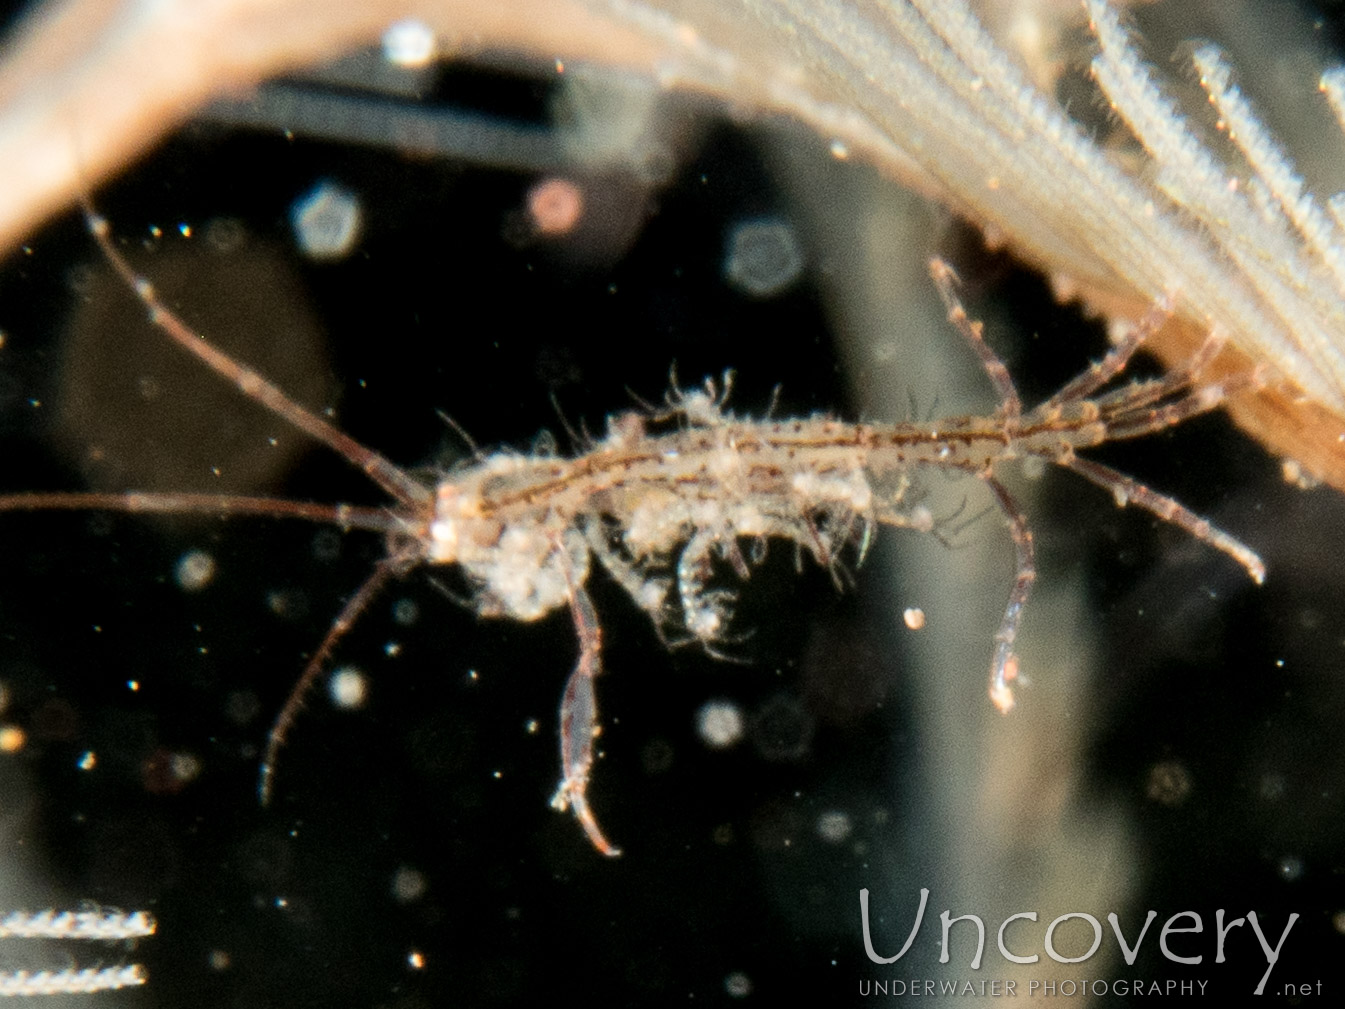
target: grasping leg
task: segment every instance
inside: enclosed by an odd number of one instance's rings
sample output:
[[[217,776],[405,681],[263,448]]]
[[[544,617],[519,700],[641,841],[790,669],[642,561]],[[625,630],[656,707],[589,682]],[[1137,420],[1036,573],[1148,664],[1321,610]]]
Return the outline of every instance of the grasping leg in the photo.
[[[552,806],[560,811],[572,809],[593,846],[604,855],[614,857],[622,853],[606,840],[586,800],[586,791],[593,760],[593,741],[600,732],[593,681],[601,671],[601,629],[591,600],[582,586],[576,584],[567,572],[570,605],[580,648],[578,660],[566,686],[560,710],[560,743],[562,767],[562,780],[552,800]]]
[[[721,538],[713,529],[703,528],[694,533],[683,549],[677,563],[677,588],[686,628],[711,656],[727,659],[712,647],[713,643],[722,639],[732,615],[733,592],[723,589],[708,590],[706,586],[713,573],[712,552]]]
[[[1007,519],[1016,550],[1017,574],[1001,624],[995,635],[996,647],[991,666],[989,686],[989,697],[1000,714],[1007,714],[1015,705],[1011,685],[1019,673],[1018,660],[1012,649],[1021,620],[1023,610],[1036,577],[1033,536],[1025,518],[1010,493],[990,472],[980,474],[990,488]]]
[[[671,617],[668,597],[671,587],[671,580],[664,576],[647,574],[614,547],[601,520],[596,519],[582,523],[584,536],[592,553],[607,572],[650,617],[656,632],[665,644],[664,629]]]
[[[394,555],[379,561],[371,574],[344,606],[288,696],[270,731],[259,780],[259,798],[263,806],[269,804],[276,761],[287,734],[303,706],[305,696],[322,672],[335,646],[386,584],[389,578],[405,566],[407,559]]]

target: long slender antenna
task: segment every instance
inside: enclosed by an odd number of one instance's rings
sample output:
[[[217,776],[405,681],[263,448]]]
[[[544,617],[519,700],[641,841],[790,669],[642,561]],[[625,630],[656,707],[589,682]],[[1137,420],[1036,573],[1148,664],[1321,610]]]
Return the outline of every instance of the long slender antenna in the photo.
[[[386,534],[402,529],[405,522],[386,509],[342,504],[335,505],[273,498],[183,493],[113,492],[26,492],[0,496],[0,512],[92,510],[144,514],[256,515],[296,519]]]
[[[358,442],[290,398],[279,388],[252,369],[238,363],[213,346],[170,310],[158,297],[151,283],[136,273],[111,240],[109,223],[85,199],[84,207],[89,229],[106,257],[127,285],[148,308],[150,321],[177,344],[197,357],[214,371],[235,385],[243,395],[266,408],[332,449],[364,472],[391,496],[412,509],[427,507],[433,500],[433,492],[382,455]]]

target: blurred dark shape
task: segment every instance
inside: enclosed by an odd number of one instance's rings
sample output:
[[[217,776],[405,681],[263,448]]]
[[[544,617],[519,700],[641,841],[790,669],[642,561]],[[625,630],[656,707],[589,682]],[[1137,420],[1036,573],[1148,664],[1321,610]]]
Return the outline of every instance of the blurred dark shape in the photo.
[[[1184,764],[1174,758],[1156,763],[1150,770],[1146,784],[1146,795],[1150,800],[1162,805],[1175,808],[1183,804],[1191,793],[1192,785],[1189,774]]]
[[[809,752],[815,728],[814,719],[798,698],[786,693],[779,693],[766,700],[754,714],[751,720],[750,735],[756,748],[763,758],[770,761],[787,762],[802,760]]]
[[[236,493],[253,491],[274,482],[311,443],[259,407],[249,407],[240,394],[150,327],[144,307],[110,271],[98,270],[68,327],[61,367],[57,421],[66,450],[94,488]],[[321,413],[334,397],[324,345],[302,287],[287,260],[257,241],[234,255],[219,255],[200,243],[185,248],[176,238],[161,239],[153,258],[134,263],[164,300],[175,307],[203,337],[267,377],[299,401]]]

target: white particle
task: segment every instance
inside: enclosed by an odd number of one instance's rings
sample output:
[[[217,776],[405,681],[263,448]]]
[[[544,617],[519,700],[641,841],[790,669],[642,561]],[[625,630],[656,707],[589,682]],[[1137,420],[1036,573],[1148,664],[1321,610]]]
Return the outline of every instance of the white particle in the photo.
[[[362,213],[358,196],[346,188],[328,180],[322,180],[291,206],[290,216],[292,227],[301,250],[308,257],[317,260],[334,260],[342,258],[352,250],[359,236],[362,222]]]
[[[822,813],[818,818],[816,828],[819,836],[828,843],[837,844],[848,838],[854,828],[850,817],[846,812],[833,810]]]
[[[393,876],[391,887],[392,894],[399,903],[409,903],[423,896],[428,886],[428,881],[422,872],[414,868],[403,865],[397,869]]]
[[[393,618],[396,623],[402,626],[409,626],[415,623],[419,616],[419,609],[415,600],[408,598],[398,599],[393,608]]]
[[[433,30],[423,22],[415,19],[405,19],[392,24],[384,33],[381,40],[384,57],[388,62],[400,67],[416,68],[426,65],[434,58],[436,51],[436,40]]]
[[[356,668],[349,665],[333,671],[329,683],[329,695],[336,706],[348,710],[362,707],[367,698],[368,687],[366,675]]]
[[[725,990],[728,995],[735,998],[744,998],[752,992],[752,984],[750,978],[744,973],[739,971],[730,974],[725,978],[724,985]]]
[[[200,775],[202,768],[201,760],[193,754],[184,752],[172,753],[169,762],[169,772],[178,783],[185,783],[193,780]]]
[[[216,572],[216,565],[212,555],[198,550],[192,550],[182,555],[175,566],[175,579],[180,588],[187,592],[198,592],[211,582]]]
[[[709,701],[699,709],[697,716],[697,731],[706,744],[713,748],[720,749],[731,746],[742,737],[744,729],[744,721],[739,707],[731,701],[723,700]]]

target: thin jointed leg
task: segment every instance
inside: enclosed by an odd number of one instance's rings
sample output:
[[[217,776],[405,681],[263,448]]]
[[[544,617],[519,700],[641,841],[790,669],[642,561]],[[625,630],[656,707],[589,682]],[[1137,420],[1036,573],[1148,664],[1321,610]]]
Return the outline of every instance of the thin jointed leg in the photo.
[[[260,773],[259,796],[262,806],[269,805],[276,761],[287,734],[303,706],[306,695],[322,672],[335,646],[386,584],[389,578],[405,566],[404,558],[389,556],[378,563],[371,574],[343,607],[290,693],[271,729]]]
[[[982,323],[969,317],[955,291],[958,280],[956,273],[946,261],[936,257],[929,261],[930,274],[947,309],[947,318],[961,333],[978,356],[1000,400],[999,413],[1008,425],[1016,427],[1022,412],[1021,398],[1004,362],[984,339]]]
[[[1257,584],[1263,584],[1266,571],[1264,563],[1257,554],[1244,544],[1211,524],[1172,498],[1154,491],[1130,477],[1094,461],[1069,456],[1056,459],[1057,463],[1070,469],[1112,493],[1119,506],[1133,504],[1182,529],[1195,538],[1225,553],[1239,563]]]
[[[1012,684],[1019,674],[1018,660],[1013,648],[1023,611],[1036,577],[1033,536],[1026,519],[1009,491],[991,474],[987,473],[981,475],[990,488],[1007,520],[1016,550],[1017,570],[1015,581],[1001,624],[995,635],[996,647],[991,666],[988,696],[1001,714],[1007,714],[1014,706]]]
[[[1090,364],[1089,368],[1060,389],[1037,409],[1042,410],[1087,398],[1122,372],[1134,355],[1149,338],[1160,329],[1171,316],[1174,308],[1173,299],[1169,296],[1158,302],[1146,313],[1104,357],[1102,361]]]

